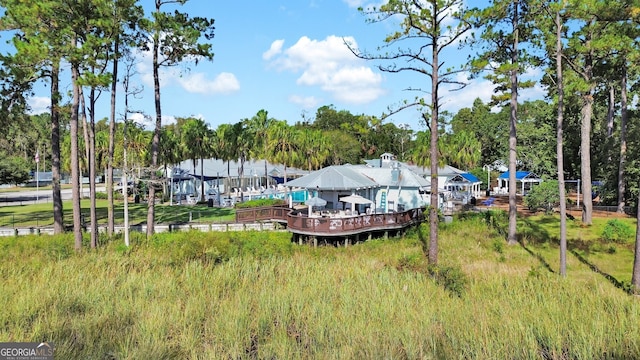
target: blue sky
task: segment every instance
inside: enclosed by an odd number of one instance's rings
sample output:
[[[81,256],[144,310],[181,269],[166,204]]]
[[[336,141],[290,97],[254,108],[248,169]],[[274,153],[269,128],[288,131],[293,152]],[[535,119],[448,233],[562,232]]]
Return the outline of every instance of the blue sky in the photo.
[[[398,28],[392,21],[370,25],[356,8],[371,4],[362,0],[279,0],[228,1],[190,0],[179,9],[193,15],[215,18],[215,36],[211,41],[215,55],[214,61],[163,69],[161,80],[163,122],[169,123],[180,117],[193,116],[203,118],[213,129],[223,123],[234,123],[253,116],[261,109],[267,110],[270,117],[287,121],[292,124],[305,118],[313,119],[318,107],[327,105],[356,114],[380,116],[388,107],[407,99],[413,99],[418,93],[403,91],[407,88],[430,88],[429,78],[414,73],[394,74],[380,72],[376,67],[379,63],[361,60],[352,55],[343,43],[343,38],[351,41],[361,49],[373,51],[382,44],[385,36]],[[470,106],[476,97],[488,101],[494,87],[484,79],[476,79],[461,91],[441,93],[443,110],[455,111]],[[137,70],[139,75],[134,81],[146,89],[140,98],[131,100],[131,107],[154,118],[153,90],[150,58],[149,54],[138,54]],[[425,130],[415,109],[408,109],[385,120],[397,124],[409,124],[413,130]],[[45,110],[48,103],[47,89],[38,86],[38,92],[31,102],[34,114]],[[451,49],[443,55],[446,66],[456,64],[468,56],[468,50]],[[98,105],[98,117],[108,117],[108,94],[103,94]],[[523,93],[522,99],[540,96],[541,90],[536,88]],[[145,0],[141,3],[151,11],[153,0]],[[133,116],[137,121],[145,122],[141,113]],[[124,100],[119,97],[118,110],[122,111]],[[462,74],[460,80],[467,80]]]

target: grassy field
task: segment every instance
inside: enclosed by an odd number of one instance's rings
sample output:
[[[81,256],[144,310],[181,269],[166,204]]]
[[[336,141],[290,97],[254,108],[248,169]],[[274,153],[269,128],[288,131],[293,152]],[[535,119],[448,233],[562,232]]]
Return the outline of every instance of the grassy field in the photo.
[[[507,247],[501,234],[501,216],[481,215],[441,225],[439,268],[427,269],[421,247],[428,230],[424,227],[401,239],[376,240],[346,248],[297,246],[291,243],[288,233],[275,232],[158,234],[150,240],[134,236],[132,248],[125,248],[117,238],[97,251],[74,252],[72,236],[0,238],[0,274],[3,280],[0,295],[0,341],[53,341],[57,348],[56,358],[173,359],[259,358],[336,359],[424,358],[429,359],[631,359],[640,358],[640,302],[614,283],[628,281],[631,271],[630,242],[618,243],[615,253],[595,234],[580,233],[599,229],[602,225],[572,230],[571,245],[581,259],[570,252],[567,279],[557,276],[558,252],[553,233],[553,220],[545,217],[531,218],[521,224],[523,244]]]
[[[0,187],[0,194],[3,193],[9,193],[22,191],[29,190],[36,190],[35,186],[31,187],[23,186],[11,186],[9,187]],[[48,186],[39,186],[38,189],[41,190],[52,190],[52,186],[50,185],[46,185]],[[69,189],[73,187],[69,184],[62,184],[60,185],[61,189]]]
[[[195,222],[226,222],[235,220],[235,211],[230,208],[210,208],[205,205],[184,206],[161,204],[156,206],[156,223],[185,223],[190,221]],[[0,227],[40,227],[53,225],[52,203],[47,203],[29,205],[7,206],[0,207]],[[134,204],[129,203],[129,218],[131,224],[146,223],[147,205],[142,203]],[[107,200],[98,199],[96,209],[99,224],[107,224]],[[117,201],[114,207],[116,224],[124,224],[123,201]],[[63,206],[66,225],[72,223],[72,206],[70,201],[64,201]],[[89,211],[90,201],[84,198],[81,202],[83,216],[88,224],[90,220]]]

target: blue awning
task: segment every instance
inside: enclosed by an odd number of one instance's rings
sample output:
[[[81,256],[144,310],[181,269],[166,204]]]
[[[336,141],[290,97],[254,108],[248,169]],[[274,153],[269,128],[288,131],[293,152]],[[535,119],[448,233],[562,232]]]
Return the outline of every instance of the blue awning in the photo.
[[[528,178],[536,178],[538,177],[534,174],[528,171],[516,171],[516,180],[522,180]],[[502,173],[499,177],[499,179],[509,179],[509,171]]]
[[[458,183],[456,184],[464,183],[462,184],[471,183],[481,183],[481,182],[477,177],[470,173],[460,173],[452,177],[447,181],[450,183]]]
[[[463,178],[473,183],[480,182],[481,182],[476,176],[470,173],[462,173],[464,174],[460,174]]]
[[[200,180],[201,179],[201,175],[199,174],[191,174],[191,175],[184,177],[186,176],[179,177],[181,176],[174,176],[174,180],[179,178],[179,179],[183,180],[187,180],[191,178],[196,178],[194,179]],[[204,181],[208,181],[220,179],[224,178],[224,176],[210,176],[204,175],[202,177]]]

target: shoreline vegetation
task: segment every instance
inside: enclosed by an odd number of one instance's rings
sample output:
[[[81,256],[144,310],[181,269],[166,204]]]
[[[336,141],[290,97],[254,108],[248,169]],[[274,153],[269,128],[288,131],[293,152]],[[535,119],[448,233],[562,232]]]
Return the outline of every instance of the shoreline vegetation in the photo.
[[[8,237],[0,239],[0,271],[3,281],[0,314],[0,341],[52,341],[56,347],[56,358],[107,358],[128,359],[151,358],[342,358],[468,358],[553,359],[576,358],[639,358],[640,354],[640,302],[624,290],[631,277],[633,245],[630,241],[607,242],[596,235],[605,225],[597,222],[590,228],[571,226],[567,279],[557,275],[558,247],[553,228],[553,217],[527,218],[521,227],[521,245],[507,246],[501,228],[505,219],[498,211],[456,218],[451,224],[440,224],[441,264],[436,268],[428,267],[421,247],[428,230],[425,224],[401,238],[381,239],[342,248],[297,246],[291,242],[290,234],[281,232],[205,233],[196,232],[157,234],[147,241],[142,234],[133,235],[132,246],[127,249],[118,237],[105,242],[98,250],[73,251],[73,235]]]

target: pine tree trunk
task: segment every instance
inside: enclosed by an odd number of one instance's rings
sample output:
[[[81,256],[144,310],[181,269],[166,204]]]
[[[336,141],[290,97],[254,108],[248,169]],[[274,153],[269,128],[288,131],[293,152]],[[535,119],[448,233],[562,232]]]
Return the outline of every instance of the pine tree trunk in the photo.
[[[158,160],[162,115],[161,110],[160,81],[159,83],[159,40],[160,34],[156,31],[153,42],[153,68],[154,94],[156,117],[154,132],[151,148],[151,180],[148,185],[148,203],[147,226],[147,238],[150,238],[154,234],[155,218],[155,193],[156,171]],[[159,12],[160,3],[156,1],[156,11]]]
[[[636,221],[637,219],[636,236],[635,247],[635,251],[632,275],[632,282],[633,290],[634,294],[640,294],[640,191],[638,194],[638,203]]]
[[[75,244],[75,248],[78,252],[82,247],[82,232],[80,194],[79,154],[78,137],[78,120],[79,100],[80,98],[78,80],[79,73],[77,64],[72,64],[71,68],[72,76],[72,88],[73,96],[70,123],[71,151],[71,174],[72,196],[73,218],[73,229]],[[72,40],[73,45],[75,46],[76,41]]]
[[[113,177],[113,166],[114,158],[116,121],[115,117],[116,111],[116,96],[117,90],[119,51],[119,36],[116,36],[114,43],[114,49],[115,57],[113,61],[111,90],[110,109],[109,139],[106,187],[108,204],[107,236],[111,237],[113,236],[115,225],[114,206]],[[122,184],[126,187],[126,182]]]
[[[625,199],[626,188],[625,173],[626,162],[627,144],[626,136],[628,116],[628,112],[627,105],[628,107],[627,84],[627,72],[626,59],[622,69],[621,92],[621,109],[620,132],[620,154],[618,174],[618,202],[617,213],[624,213],[626,204]]]
[[[593,107],[593,101],[592,92],[583,95],[583,105],[581,111],[581,177],[583,193],[582,214],[582,221],[584,225],[592,225],[592,186],[591,173],[590,150],[590,144],[591,122]]]
[[[581,125],[581,177],[583,190],[582,221],[584,225],[592,225],[592,211],[593,207],[592,196],[591,163],[590,153],[591,145],[590,139],[592,123],[591,123],[593,112],[593,96],[595,88],[593,77],[593,63],[592,34],[588,33],[586,36],[585,45],[590,51],[586,56],[584,70],[584,80],[591,84],[589,90],[582,94]]]
[[[517,190],[516,186],[517,136],[517,115],[518,75],[518,70],[516,67],[518,63],[518,12],[519,0],[514,0],[514,12],[512,20],[512,26],[514,34],[514,38],[511,61],[512,67],[510,77],[511,88],[510,111],[509,151],[509,219],[507,241],[510,245],[517,243]]]
[[[82,87],[79,87],[80,110],[79,113],[82,120],[83,131],[85,150],[85,155],[88,177],[89,175],[89,186],[90,208],[90,244],[91,248],[95,248],[97,231],[94,231],[94,225],[97,227],[95,220],[95,202],[90,199],[95,199],[95,182],[92,183],[91,179],[92,175],[92,167],[94,167],[94,157],[92,156],[91,145],[90,125],[87,118],[86,111],[86,106],[84,93]]]
[[[615,108],[615,88],[612,82],[609,86],[608,108],[607,113],[607,137],[611,137],[613,133],[614,124]]]
[[[60,97],[59,90],[59,60],[55,59],[52,64],[51,77],[51,140],[52,162],[52,185],[53,189],[52,194],[53,207],[54,229],[54,234],[60,234],[64,232],[63,204],[62,202],[60,182],[61,184],[60,135],[59,108],[59,101]]]
[[[564,173],[563,142],[563,126],[564,104],[564,83],[562,67],[562,56],[563,52],[562,35],[562,28],[563,26],[560,15],[560,9],[555,15],[556,39],[556,62],[558,101],[557,108],[557,147],[556,151],[557,157],[557,171],[559,192],[560,210],[560,275],[566,278],[566,273],[567,237],[566,233],[567,227],[567,222],[566,217],[567,213],[566,204],[566,197]]]
[[[91,233],[91,248],[95,249],[98,244],[98,231],[96,205],[96,184],[95,180],[97,176],[96,171],[95,137],[95,88],[92,87],[90,93],[90,120],[88,128],[89,138],[89,155],[88,159],[89,169],[90,203]]]
[[[432,36],[432,42],[434,47],[432,50],[432,66],[433,70],[431,78],[431,106],[430,129],[430,176],[431,192],[430,197],[429,220],[430,232],[428,262],[433,265],[437,265],[438,261],[438,252],[439,248],[438,241],[438,207],[439,203],[438,180],[438,164],[439,160],[438,155],[438,116],[439,106],[438,102],[439,68],[439,49],[437,48],[438,36]],[[434,15],[432,26],[436,27],[436,18]],[[434,13],[437,12],[437,7],[434,2]]]

